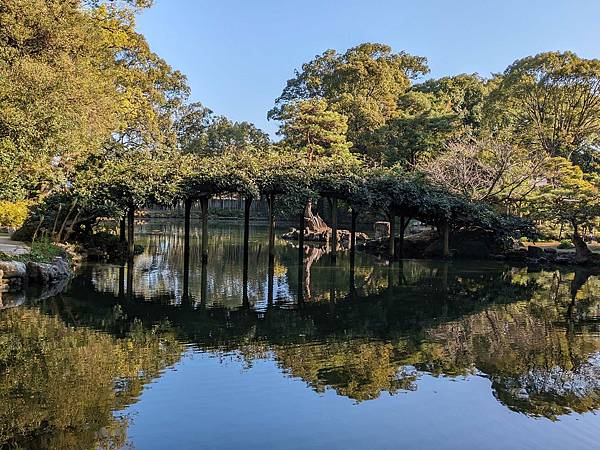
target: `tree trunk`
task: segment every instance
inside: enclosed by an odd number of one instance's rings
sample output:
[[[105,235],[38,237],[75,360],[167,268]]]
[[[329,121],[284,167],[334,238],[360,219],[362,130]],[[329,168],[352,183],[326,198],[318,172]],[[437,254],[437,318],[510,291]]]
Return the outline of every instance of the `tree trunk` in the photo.
[[[579,233],[578,226],[577,222],[572,222],[573,232],[572,241],[575,247],[575,262],[578,264],[585,264],[590,262],[593,258],[593,253],[591,252]]]
[[[322,218],[318,214],[314,214],[312,210],[312,199],[309,199],[306,204],[304,213],[305,219],[305,224],[306,230],[310,233],[318,233],[323,232],[328,230],[329,228]]]
[[[120,222],[119,239],[122,243],[126,242],[126,215],[125,215],[120,218]]]

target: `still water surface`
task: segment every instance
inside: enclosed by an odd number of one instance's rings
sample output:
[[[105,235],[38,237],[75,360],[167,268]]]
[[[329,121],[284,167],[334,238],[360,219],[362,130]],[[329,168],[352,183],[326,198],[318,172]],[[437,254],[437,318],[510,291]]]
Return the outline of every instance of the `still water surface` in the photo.
[[[16,448],[136,448],[140,449],[235,448],[433,448],[552,449],[599,448],[600,418],[595,414],[600,406],[600,278],[587,272],[531,271],[488,262],[453,263],[413,261],[390,264],[358,252],[354,274],[347,254],[341,254],[334,265],[323,249],[305,249],[305,267],[298,271],[298,248],[278,239],[272,285],[269,281],[266,228],[252,227],[247,290],[243,284],[242,228],[235,226],[211,226],[209,264],[200,264],[199,229],[193,227],[188,292],[184,290],[182,224],[157,222],[141,226],[138,235],[146,249],[129,268],[99,263],[83,267],[63,294],[48,298],[30,294],[25,305],[0,311],[0,445]]]

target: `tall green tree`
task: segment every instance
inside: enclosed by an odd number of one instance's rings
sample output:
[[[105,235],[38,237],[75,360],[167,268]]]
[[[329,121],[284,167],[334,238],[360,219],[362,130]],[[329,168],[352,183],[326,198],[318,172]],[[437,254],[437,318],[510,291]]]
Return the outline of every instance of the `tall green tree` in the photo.
[[[118,2],[39,0],[0,0],[0,140],[0,198],[37,197],[56,188],[67,186],[75,168],[91,155],[109,150],[117,156],[130,149],[151,149],[173,144],[172,113],[187,93],[186,79],[150,50],[144,38],[135,31],[135,15],[139,6],[147,6],[148,1],[122,1]]]
[[[413,80],[429,71],[425,58],[411,55],[404,52],[394,53],[389,46],[375,43],[364,43],[340,54],[331,49],[302,66],[302,70],[296,72],[295,77],[289,80],[281,95],[276,101],[275,107],[269,112],[268,117],[280,121],[286,105],[302,100],[315,99],[325,99],[332,110],[348,117],[347,140],[354,142],[354,150],[365,151],[363,141],[368,135],[381,127],[390,119],[399,116],[398,97],[409,89]]]
[[[269,135],[248,122],[234,122],[224,116],[217,116],[208,108],[197,102],[181,107],[175,125],[180,149],[185,152],[203,155],[216,155],[232,151],[241,151],[252,149],[259,151],[264,151],[272,144]]]
[[[544,149],[552,156],[564,157],[578,164],[590,164],[595,158],[596,149],[600,141],[600,59],[584,59],[571,52],[547,52],[517,60],[507,68],[497,88],[491,93],[486,109],[487,125],[494,131],[499,132],[508,129],[514,140],[527,147],[534,146]]]
[[[305,154],[309,164],[319,166],[319,158],[332,157],[353,158],[350,152],[351,142],[347,141],[348,120],[346,116],[330,109],[325,99],[310,99],[287,103],[282,109],[278,117],[282,122],[278,133],[283,136],[283,144]],[[312,199],[308,198],[304,214],[308,231],[321,232],[326,226],[322,219],[312,211]]]

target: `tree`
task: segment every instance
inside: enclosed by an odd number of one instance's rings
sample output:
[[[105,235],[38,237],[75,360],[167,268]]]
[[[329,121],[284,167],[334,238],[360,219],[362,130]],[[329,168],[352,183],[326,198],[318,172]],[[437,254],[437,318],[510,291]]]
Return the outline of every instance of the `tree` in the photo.
[[[441,153],[448,141],[466,136],[479,134],[481,126],[483,103],[488,91],[487,83],[475,74],[471,75],[462,75],[431,80],[416,85],[398,98],[398,116],[389,120],[386,124],[365,138],[366,153],[374,160],[389,166],[399,163],[407,170],[415,170],[419,164]]]
[[[249,149],[264,151],[272,144],[269,135],[248,122],[234,122],[223,116],[217,116],[209,109],[198,102],[183,106],[180,110],[175,125],[180,149],[184,152],[205,155],[216,155],[231,151],[241,151]]]
[[[484,103],[489,93],[490,83],[476,74],[462,74],[454,76],[445,77],[438,79],[428,80],[423,83],[416,85],[413,89],[413,91],[432,95],[438,110],[446,110],[456,118],[458,123],[457,125],[461,130],[461,134],[477,134],[482,125],[483,117]]]
[[[133,149],[152,149],[173,144],[172,113],[188,92],[183,75],[173,70],[149,48],[144,38],[134,30],[137,7],[147,5],[148,1],[122,1],[118,2],[35,0],[0,3],[0,100],[0,197],[15,199],[25,197],[35,198],[69,184],[76,168],[91,155],[108,151],[118,157],[125,151]]]
[[[408,90],[413,79],[428,72],[425,58],[411,55],[404,52],[393,53],[389,46],[373,43],[364,43],[341,54],[333,50],[328,50],[303,66],[287,84],[275,105],[268,115],[270,119],[280,120],[287,104],[310,99],[325,99],[331,110],[344,115],[348,118],[347,140],[354,142],[354,150],[364,151],[363,138],[383,126],[390,119],[399,115],[397,101],[399,96]]]
[[[345,139],[348,127],[346,117],[340,113],[330,110],[326,101],[322,99],[309,99],[286,104],[278,115],[282,123],[278,133],[284,137],[283,143],[305,154],[309,164],[319,165],[319,158],[333,156],[351,158],[349,150],[352,144]],[[306,228],[311,232],[321,232],[328,227],[320,217],[312,212],[312,200],[309,196],[306,203],[305,214]]]
[[[507,127],[516,141],[526,147],[537,147],[545,150],[553,157],[560,156],[568,159],[575,163],[590,163],[599,144],[600,128],[600,59],[584,59],[571,52],[548,52],[517,60],[507,68],[497,88],[491,93],[486,109],[488,127],[497,132]]]
[[[440,155],[420,165],[419,169],[427,175],[430,181],[452,192],[470,199],[504,206],[508,208],[524,201],[543,178],[547,159],[544,151],[528,151],[513,144],[489,138],[470,138],[449,143]]]
[[[556,157],[551,160],[548,166],[544,183],[537,190],[530,204],[531,215],[536,218],[563,223],[569,223],[573,229],[572,241],[575,246],[577,263],[588,263],[594,259],[593,255],[582,238],[580,232],[581,228],[589,224],[600,215],[600,177],[596,174],[585,174],[580,167],[561,157]]]

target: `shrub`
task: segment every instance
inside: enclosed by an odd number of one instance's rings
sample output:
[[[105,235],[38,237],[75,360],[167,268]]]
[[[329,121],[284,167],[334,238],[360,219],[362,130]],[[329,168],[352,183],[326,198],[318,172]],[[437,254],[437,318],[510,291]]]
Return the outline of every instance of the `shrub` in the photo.
[[[25,221],[28,214],[28,202],[22,201],[14,202],[4,201],[0,201],[0,227],[4,227],[19,228]]]
[[[55,257],[65,257],[66,254],[65,250],[47,241],[39,241],[31,244],[30,253],[19,255],[10,255],[0,252],[0,260],[5,260],[20,261],[25,263],[30,262],[35,262],[48,263],[52,262]]]
[[[574,246],[570,240],[562,240],[557,247],[559,249],[570,249],[574,248]]]

